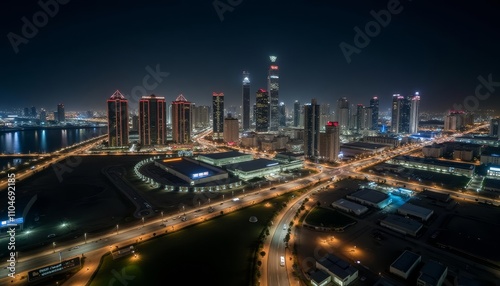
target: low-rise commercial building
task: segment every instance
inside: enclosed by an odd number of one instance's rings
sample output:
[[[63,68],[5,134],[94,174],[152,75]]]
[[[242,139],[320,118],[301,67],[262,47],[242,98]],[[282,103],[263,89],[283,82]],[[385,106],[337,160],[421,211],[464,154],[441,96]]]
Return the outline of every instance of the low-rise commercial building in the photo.
[[[429,260],[423,267],[420,272],[420,274],[417,280],[417,286],[439,286],[443,285],[445,279],[447,274],[447,270],[448,270],[446,266],[434,260]]]
[[[273,175],[282,172],[290,170],[303,169],[303,161],[298,160],[291,162],[287,163],[283,163],[275,160],[270,160],[261,158],[250,161],[247,161],[239,163],[227,165],[225,166],[226,170],[241,179],[247,181],[257,177],[263,177],[267,175]]]
[[[351,213],[353,213],[357,215],[360,215],[367,212],[368,208],[362,205],[343,199],[339,199],[331,204],[333,208],[339,209],[346,212]]]
[[[413,236],[417,236],[418,232],[422,229],[423,226],[424,225],[412,219],[399,216],[394,214],[390,214],[379,223],[383,226],[403,234],[407,234]]]
[[[198,155],[198,160],[209,164],[215,166],[220,166],[237,163],[249,161],[253,160],[253,154],[247,154],[235,151],[229,151],[227,152],[214,153],[202,154]]]
[[[392,199],[386,194],[382,192],[367,188],[363,188],[351,194],[346,196],[349,199],[360,203],[366,205],[382,209],[384,208],[392,202]]]
[[[337,285],[343,286],[350,285],[358,276],[358,270],[352,266],[347,262],[334,255],[329,253],[326,257],[316,261],[316,268],[326,273],[331,276],[333,282]]]
[[[415,268],[417,267],[421,260],[421,256],[407,250],[405,250],[390,266],[390,272],[401,277],[405,279],[408,279],[408,277]]]
[[[406,216],[407,215],[420,218],[422,221],[426,221],[431,217],[434,212],[435,211],[425,208],[409,203],[406,203],[399,207],[397,211],[398,213]]]
[[[388,161],[389,163],[402,165],[407,168],[411,168],[422,169],[427,171],[438,172],[456,175],[463,175],[468,177],[472,177],[475,171],[475,165],[471,164],[448,161],[433,159],[424,158],[409,156],[397,156]]]

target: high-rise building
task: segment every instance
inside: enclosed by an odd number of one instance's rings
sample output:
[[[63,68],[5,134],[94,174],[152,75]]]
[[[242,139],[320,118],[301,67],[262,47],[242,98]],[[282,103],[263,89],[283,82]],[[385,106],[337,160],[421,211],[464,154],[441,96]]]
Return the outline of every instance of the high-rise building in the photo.
[[[224,123],[224,142],[227,143],[237,143],[239,140],[239,124],[238,119],[233,117],[229,115],[229,116],[225,118]]]
[[[320,125],[319,127],[320,119],[320,106],[317,104],[316,99],[312,99],[311,103],[304,106],[304,130],[305,134],[304,147],[304,157],[311,159],[317,159],[319,156],[319,147]]]
[[[465,113],[466,112],[462,111],[453,110],[452,112],[451,110],[447,116],[445,116],[444,125],[444,131],[458,131],[464,128],[466,124],[465,123]]]
[[[324,130],[327,122],[332,120],[331,115],[330,108],[330,104],[328,103],[322,103],[320,106],[320,126],[321,130]]]
[[[192,103],[188,101],[181,93],[172,104],[172,118],[171,116],[172,124],[172,138],[173,142],[181,144],[186,144],[191,142],[191,134],[192,128],[191,117]]]
[[[269,102],[269,131],[278,131],[279,127],[279,116],[280,118],[279,111],[279,68],[276,62],[277,56],[270,56],[271,64],[268,71],[268,80]]]
[[[166,144],[166,102],[164,97],[158,97],[153,94],[151,95],[142,97],[139,102],[139,142],[143,145],[162,145]]]
[[[242,93],[242,127],[244,131],[246,131],[250,129],[250,84],[249,73],[245,71],[243,71]]]
[[[210,107],[208,106],[195,106],[193,103],[193,123],[195,128],[204,128],[209,126],[210,111]]]
[[[401,127],[401,116],[404,98],[404,97],[399,94],[393,94],[392,100],[391,115],[391,132],[396,133],[400,133]]]
[[[500,139],[500,128],[499,130],[500,122],[500,118],[492,118],[490,121],[490,126],[489,135],[493,137],[499,137]]]
[[[409,133],[413,134],[418,132],[419,124],[419,109],[420,97],[418,92],[416,92],[415,95],[410,97],[410,112],[409,129]]]
[[[46,110],[42,108],[40,112],[39,117],[40,123],[46,123],[47,116],[46,111]]]
[[[213,110],[212,108],[213,116],[213,134],[212,136],[214,140],[219,140],[223,139],[224,125],[224,93],[220,92],[221,93],[213,92],[212,102],[213,104]]]
[[[107,101],[108,129],[108,147],[119,147],[128,145],[129,130],[128,107],[128,101],[117,89],[113,94]],[[64,108],[61,103],[62,109],[63,114],[64,112]],[[58,106],[58,116],[59,114],[59,104]]]
[[[256,94],[255,117],[256,115],[256,132],[267,132],[269,129],[269,96],[268,92],[264,89],[259,89]]]
[[[325,127],[325,132],[320,134],[320,142],[319,146],[320,158],[329,162],[334,162],[338,160],[338,156],[340,151],[340,128],[338,122],[334,122],[328,121]]]
[[[279,126],[281,127],[285,127],[286,125],[286,107],[284,102],[280,102],[279,107]]]
[[[293,117],[294,115],[293,121],[293,125],[294,127],[298,127],[300,123],[300,113],[301,108],[300,103],[298,100],[295,100],[294,104],[294,108]]]
[[[28,107],[25,107],[23,112],[23,116],[25,117],[29,117],[30,115],[30,111]]]
[[[33,107],[32,105],[31,110],[31,117],[36,118],[37,116],[37,111],[34,105]]]
[[[372,123],[370,128],[373,130],[378,130],[379,111],[379,101],[378,97],[374,97],[370,100],[371,116],[371,123]]]
[[[350,116],[350,112],[349,103],[346,97],[341,97],[337,102],[337,106],[336,119],[340,127],[341,132],[346,133],[349,128]]]
[[[357,106],[356,119],[356,131],[360,132],[361,130],[365,129],[365,108],[362,104],[358,104]]]
[[[65,120],[65,114],[64,103],[63,105],[62,103],[57,105],[57,121],[60,122],[64,122]]]

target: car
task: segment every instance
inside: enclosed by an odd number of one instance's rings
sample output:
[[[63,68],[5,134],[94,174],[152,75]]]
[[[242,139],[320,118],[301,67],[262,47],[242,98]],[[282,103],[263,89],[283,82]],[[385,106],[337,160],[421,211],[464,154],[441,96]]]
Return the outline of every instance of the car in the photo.
[[[277,187],[274,187],[270,188],[270,190],[275,190],[276,188]]]
[[[48,238],[52,238],[56,236],[56,234],[52,234],[54,233],[50,234],[46,237]]]

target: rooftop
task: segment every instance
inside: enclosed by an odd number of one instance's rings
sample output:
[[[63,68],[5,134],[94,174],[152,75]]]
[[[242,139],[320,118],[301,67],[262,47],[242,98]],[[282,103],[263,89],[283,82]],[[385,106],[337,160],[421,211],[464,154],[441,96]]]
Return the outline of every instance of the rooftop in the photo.
[[[475,165],[466,163],[462,163],[450,161],[446,161],[430,158],[425,158],[409,156],[404,155],[406,156],[396,156],[393,160],[398,160],[412,162],[426,164],[430,164],[438,166],[449,167],[451,167],[459,169],[464,169],[471,170],[475,168]]]
[[[349,195],[357,198],[377,204],[385,200],[389,197],[388,195],[379,191],[367,188],[363,188]]]
[[[387,148],[387,145],[383,144],[379,144],[363,142],[353,142],[349,143],[345,143],[341,145],[341,148],[344,147],[356,149],[362,149],[375,150],[383,148]]]
[[[215,175],[224,172],[223,170],[211,166],[209,167],[202,165],[202,163],[195,160],[182,157],[174,157],[176,158],[157,159],[155,161],[167,168],[169,168],[191,178],[195,179],[198,177],[207,177]]]
[[[269,167],[275,166],[280,164],[278,161],[265,159],[263,158],[253,160],[244,162],[242,162],[228,165],[224,166],[228,169],[235,170],[240,170],[244,172],[249,172],[251,171],[263,169]]]
[[[329,253],[327,256],[322,258],[323,259],[318,260],[318,264],[319,263],[326,268],[331,272],[341,279],[344,279],[352,275],[357,272],[357,269],[351,266],[350,264],[334,255]]]
[[[447,271],[447,267],[440,263],[432,260],[429,260],[424,266],[421,270],[421,274],[418,279],[424,281],[430,285],[437,285],[437,283],[442,275]]]
[[[201,156],[206,157],[211,159],[216,160],[231,158],[245,156],[251,155],[252,154],[247,154],[236,151],[227,151],[229,152],[212,153],[202,154],[198,155]]]
[[[423,225],[415,220],[396,215],[392,214],[388,214],[387,217],[382,220],[384,222],[398,227],[401,229],[406,230],[410,232],[416,233]]]
[[[425,217],[430,216],[433,212],[433,210],[422,207],[410,203],[406,203],[399,207],[399,209],[409,212],[421,215]]]
[[[394,268],[400,270],[405,273],[417,262],[420,260],[421,256],[407,250],[405,250],[390,266]]]

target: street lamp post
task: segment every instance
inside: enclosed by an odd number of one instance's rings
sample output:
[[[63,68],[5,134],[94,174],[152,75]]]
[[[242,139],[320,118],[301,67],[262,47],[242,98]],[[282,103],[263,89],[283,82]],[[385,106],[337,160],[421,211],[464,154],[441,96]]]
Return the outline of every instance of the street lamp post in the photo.
[[[117,223],[116,228],[116,232],[118,236],[118,233],[119,225]]]
[[[84,239],[86,245],[87,242],[87,233],[84,233]]]
[[[142,217],[142,224],[144,228],[144,217]]]
[[[54,242],[52,243],[53,247],[53,253],[55,253],[55,249],[56,243]]]
[[[162,223],[163,221],[163,217],[164,213],[165,212],[161,211]]]

